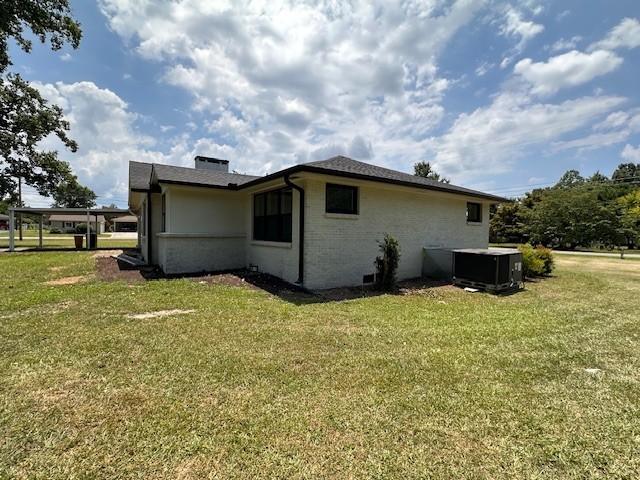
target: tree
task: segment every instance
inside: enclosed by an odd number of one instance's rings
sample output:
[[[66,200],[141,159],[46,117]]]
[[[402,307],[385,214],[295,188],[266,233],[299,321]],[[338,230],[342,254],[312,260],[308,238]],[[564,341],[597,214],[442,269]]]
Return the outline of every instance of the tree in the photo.
[[[610,181],[608,177],[598,171],[596,171],[592,176],[587,179],[588,182],[595,183],[606,183]]]
[[[579,185],[584,184],[585,180],[580,174],[578,170],[569,170],[563,174],[555,186],[557,188],[564,188],[562,187],[570,188]]]
[[[618,166],[612,175],[612,180],[623,183],[627,183],[640,184],[640,164],[628,163],[623,164],[619,164]]]
[[[524,226],[524,222],[526,218],[526,209],[522,206],[520,202],[516,202],[504,203],[499,205],[491,217],[490,224],[490,241],[501,243],[509,242],[522,243],[526,241],[526,235]]]
[[[24,27],[28,26],[35,36],[43,43],[49,39],[52,50],[59,50],[65,43],[69,43],[74,48],[78,47],[82,35],[80,24],[72,18],[68,0],[2,0],[0,16],[0,72],[4,72],[11,63],[8,52],[8,38],[13,38],[24,52],[31,52],[32,42],[23,35]]]
[[[48,39],[52,50],[59,50],[66,42],[76,49],[81,39],[80,25],[72,18],[68,0],[2,0],[0,12],[0,200],[8,200],[15,205],[22,205],[21,188],[23,182],[34,187],[41,195],[48,196],[53,194],[60,182],[73,180],[69,164],[59,160],[56,151],[42,151],[37,147],[40,141],[51,134],[56,135],[66,147],[75,152],[78,146],[65,133],[70,129],[59,107],[51,105],[19,75],[7,73],[7,68],[12,64],[9,54],[9,39],[13,39],[23,51],[30,52],[33,43],[24,36],[26,26],[44,44]],[[20,234],[22,239],[21,222],[19,218]]]
[[[55,202],[53,206],[55,207],[78,208],[91,208],[95,206],[97,196],[92,190],[80,184],[74,175],[70,180],[66,180],[59,185],[53,194]]]
[[[450,183],[449,179],[442,177],[432,168],[429,162],[420,161],[414,164],[414,175],[426,178],[444,183]]]
[[[68,122],[64,120],[63,113],[59,107],[50,105],[42,97],[38,91],[32,87],[18,75],[10,75],[5,78],[0,78],[0,170],[3,180],[0,184],[0,198],[7,198],[15,203],[21,201],[17,197],[20,181],[32,186],[43,196],[51,196],[55,190],[56,186],[72,174],[68,163],[58,160],[56,151],[40,151],[38,143],[50,134],[54,134],[74,153],[77,149],[76,143],[67,137]]]
[[[547,190],[542,196],[540,201],[533,205],[529,218],[527,228],[530,234],[532,243],[572,249],[578,246],[588,247],[595,243],[601,243],[607,245],[618,245],[622,240],[622,230],[619,217],[613,205],[601,199],[599,190],[587,184],[570,188],[556,188]]]
[[[640,244],[640,187],[617,199],[618,206],[620,207],[620,217],[623,230],[623,234],[625,237],[627,246],[634,247]]]

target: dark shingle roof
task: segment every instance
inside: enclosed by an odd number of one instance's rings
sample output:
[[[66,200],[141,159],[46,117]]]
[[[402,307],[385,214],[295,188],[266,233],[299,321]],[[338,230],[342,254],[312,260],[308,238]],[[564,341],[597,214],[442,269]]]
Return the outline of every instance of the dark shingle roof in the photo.
[[[199,169],[158,164],[154,164],[154,177],[158,182],[185,184],[218,187],[227,187],[231,184],[242,185],[261,177]]]
[[[303,170],[318,171],[326,170],[327,174],[336,174],[358,178],[397,184],[466,195],[500,201],[506,200],[503,198],[482,192],[417,176],[402,172],[385,168],[351,159],[343,156],[336,156],[326,160],[311,162],[300,165]]]
[[[358,161],[342,156],[337,156],[326,160],[311,162],[294,166],[278,172],[262,177],[159,164],[149,164],[137,162],[130,162],[130,189],[150,190],[152,171],[154,176],[153,181],[171,183],[222,188],[242,188],[258,184],[297,172],[304,171],[406,186],[424,189],[446,192],[500,202],[509,200],[498,196],[401,172]]]
[[[129,163],[129,190],[143,190],[145,191],[150,189],[151,172],[154,164],[131,161]]]

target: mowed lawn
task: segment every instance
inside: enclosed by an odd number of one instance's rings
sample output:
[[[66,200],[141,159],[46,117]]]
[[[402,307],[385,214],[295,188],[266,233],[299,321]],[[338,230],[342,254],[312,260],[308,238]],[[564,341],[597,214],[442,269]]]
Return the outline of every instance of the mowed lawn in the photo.
[[[188,279],[131,283],[102,281],[94,277],[95,260],[90,253],[0,253],[0,478],[578,478],[638,478],[640,474],[640,261],[605,258],[561,257],[556,277],[527,285],[526,292],[504,297],[468,293],[449,287],[336,302],[289,301],[256,289],[210,284]],[[131,316],[165,310],[195,311],[145,319]],[[76,284],[51,285],[44,282],[76,276]]]

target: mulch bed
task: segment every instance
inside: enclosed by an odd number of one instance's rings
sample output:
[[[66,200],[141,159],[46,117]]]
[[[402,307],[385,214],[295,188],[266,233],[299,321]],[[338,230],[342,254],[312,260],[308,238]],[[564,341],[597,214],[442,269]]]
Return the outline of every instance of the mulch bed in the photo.
[[[152,267],[136,267],[112,257],[97,257],[96,262],[98,278],[104,281],[125,281],[129,283],[161,279],[187,278],[195,282],[216,285],[222,285],[240,287],[262,290],[288,301],[301,304],[323,302],[340,301],[376,296],[389,292],[382,292],[371,286],[337,288],[314,292],[310,292],[266,273],[253,272],[246,270],[238,270],[227,272],[194,274],[186,275],[166,275],[156,268]],[[454,288],[447,282],[436,281],[419,278],[399,282],[397,290],[390,293],[398,295],[421,294],[434,294],[442,288]]]

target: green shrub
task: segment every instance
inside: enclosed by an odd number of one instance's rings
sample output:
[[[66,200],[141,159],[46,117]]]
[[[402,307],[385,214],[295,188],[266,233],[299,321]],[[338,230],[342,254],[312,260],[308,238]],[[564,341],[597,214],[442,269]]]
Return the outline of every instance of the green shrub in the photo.
[[[544,262],[544,266],[543,270],[545,275],[549,275],[553,272],[554,266],[554,259],[553,255],[552,250],[541,245],[535,247],[535,252],[538,258],[539,258]]]
[[[375,259],[375,264],[377,272],[376,280],[378,287],[383,290],[389,291],[394,289],[396,285],[396,274],[399,263],[400,255],[400,249],[398,241],[389,234],[385,234],[383,242],[378,242],[380,252],[383,254]]]
[[[51,228],[49,231],[50,234],[60,234],[62,233],[61,229],[57,228],[53,227],[55,228]]]
[[[538,277],[548,275],[551,273],[554,267],[554,262],[553,255],[550,249],[540,246],[535,248],[528,244],[518,245],[518,250],[523,254],[523,273],[525,277]]]

